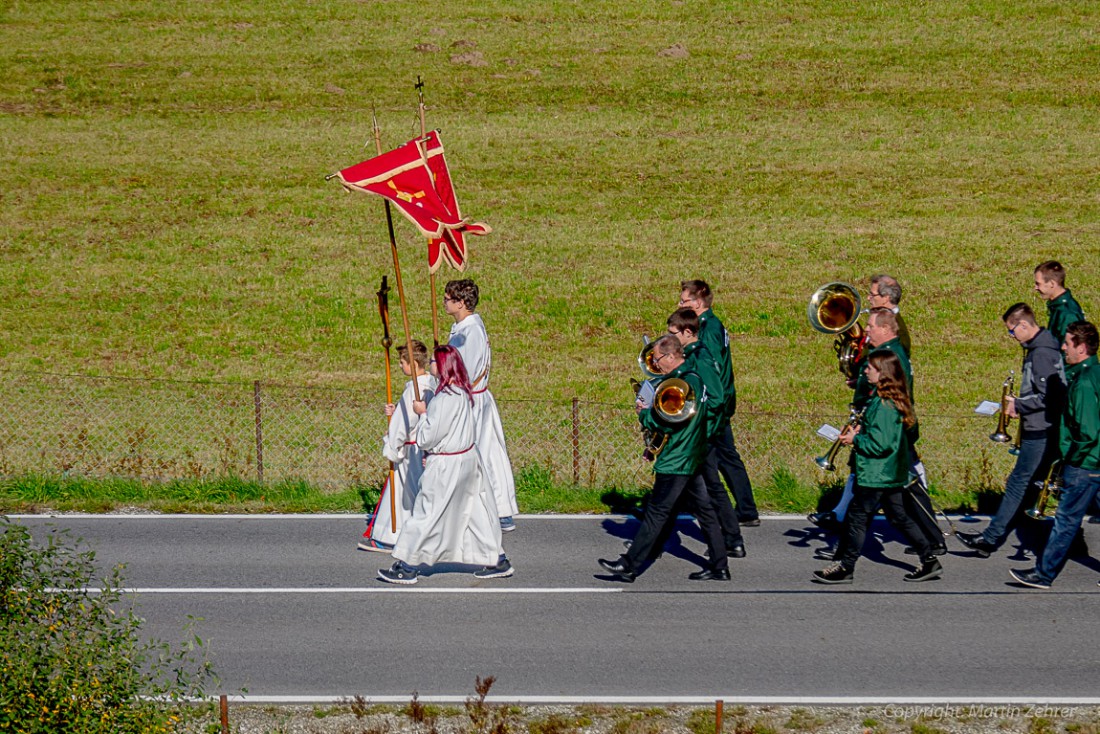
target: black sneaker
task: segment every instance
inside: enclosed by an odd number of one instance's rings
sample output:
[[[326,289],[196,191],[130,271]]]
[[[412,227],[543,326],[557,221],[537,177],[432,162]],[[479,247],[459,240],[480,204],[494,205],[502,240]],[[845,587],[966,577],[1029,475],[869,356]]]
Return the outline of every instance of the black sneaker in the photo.
[[[1050,588],[1050,582],[1046,581],[1039,576],[1035,568],[1024,570],[1010,570],[1010,575],[1019,583],[1032,588],[1041,589],[1046,590]]]
[[[903,577],[906,582],[922,582],[941,578],[943,573],[943,569],[938,559],[932,558],[929,560],[923,561],[917,569]]]
[[[419,572],[401,561],[397,561],[388,569],[380,569],[378,572],[378,578],[383,582],[401,585],[413,585],[417,583]]]
[[[840,527],[842,523],[838,519],[834,512],[829,511],[811,513],[807,516],[807,520],[814,525],[827,530],[834,530]]]
[[[743,520],[739,520],[739,526],[744,527],[757,527],[761,525],[761,521],[759,517],[752,518]]]
[[[487,566],[475,572],[474,577],[480,579],[487,579],[511,577],[514,573],[514,569],[507,558],[502,556],[495,566]]]
[[[834,561],[836,558],[837,549],[834,547],[827,547],[816,550],[814,556],[815,560]]]
[[[854,574],[852,570],[847,568],[841,563],[835,563],[821,570],[814,571],[812,581],[816,583],[827,584],[851,584],[854,578]]]
[[[984,535],[980,533],[956,532],[955,536],[964,546],[975,551],[978,557],[985,558],[990,557],[991,553],[996,550],[996,546],[984,540]]]

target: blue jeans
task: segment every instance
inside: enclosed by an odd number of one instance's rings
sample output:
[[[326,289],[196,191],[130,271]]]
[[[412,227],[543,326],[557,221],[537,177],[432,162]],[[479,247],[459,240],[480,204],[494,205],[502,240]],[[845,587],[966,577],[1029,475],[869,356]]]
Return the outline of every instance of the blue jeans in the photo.
[[[1084,469],[1066,465],[1063,474],[1064,487],[1055,516],[1053,529],[1044,552],[1036,567],[1037,573],[1042,580],[1051,583],[1063,568],[1067,554],[1087,510],[1100,489],[1100,469]]]
[[[993,545],[999,545],[1003,542],[1011,524],[1019,513],[1023,502],[1034,480],[1043,481],[1055,457],[1046,456],[1047,439],[1045,435],[1040,438],[1021,439],[1020,451],[1015,465],[1007,480],[1003,496],[997,512],[992,518],[982,535],[982,540]]]

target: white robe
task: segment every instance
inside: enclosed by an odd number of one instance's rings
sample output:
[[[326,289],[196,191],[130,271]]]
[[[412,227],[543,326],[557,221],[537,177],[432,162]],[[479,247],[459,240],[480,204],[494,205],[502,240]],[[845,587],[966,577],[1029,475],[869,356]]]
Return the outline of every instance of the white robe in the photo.
[[[412,514],[402,528],[392,555],[410,565],[450,562],[494,566],[503,552],[500,526],[493,494],[485,479],[478,453],[474,447],[474,413],[467,396],[463,392],[446,390],[435,394],[417,428],[417,443],[426,453],[425,466]]]
[[[416,444],[416,427],[420,418],[411,408],[415,395],[411,379],[406,384],[401,397],[389,422],[389,427],[383,443],[383,456],[394,464],[394,503],[396,510],[398,533],[412,512],[423,468],[423,458],[421,450]],[[373,540],[390,545],[396,543],[397,535],[392,529],[390,497],[391,487],[387,479],[372,521],[369,536]],[[434,390],[435,378],[429,375],[420,375],[417,379],[422,401],[430,400]]]
[[[485,326],[479,314],[475,313],[452,325],[448,344],[456,348],[463,360],[474,392],[475,442],[486,468],[500,517],[509,517],[518,513],[513,472],[510,463],[499,413],[493,396],[489,389],[489,377],[491,362],[491,351]]]

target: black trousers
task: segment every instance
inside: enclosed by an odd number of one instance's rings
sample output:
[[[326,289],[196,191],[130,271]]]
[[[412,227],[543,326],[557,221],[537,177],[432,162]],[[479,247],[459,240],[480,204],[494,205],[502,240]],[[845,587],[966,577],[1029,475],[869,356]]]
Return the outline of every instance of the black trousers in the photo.
[[[702,475],[706,490],[717,517],[727,549],[737,545],[743,545],[743,538],[740,528],[739,518],[726,487],[723,483],[719,470],[718,448],[713,441],[709,448],[708,455],[701,468]],[[748,490],[751,500],[751,485]],[[748,482],[746,474],[744,482]],[[740,463],[739,455],[736,462]],[[744,468],[741,463],[742,473]]]
[[[651,557],[659,542],[663,542],[676,519],[675,507],[682,494],[687,494],[692,503],[706,542],[712,570],[723,570],[728,568],[727,552],[720,527],[701,474],[689,475],[658,474],[639,528],[628,551],[623,557],[626,565],[635,570]]]
[[[932,559],[931,546],[926,536],[905,510],[903,497],[906,492],[903,487],[889,488],[867,488],[855,485],[854,496],[845,519],[845,531],[842,535],[835,559],[849,569],[853,569],[862,552],[868,529],[877,509],[881,505],[889,522],[899,531],[917,551],[922,561]]]
[[[744,464],[736,448],[730,423],[726,421],[724,427],[711,442],[704,471],[724,478],[733,496],[736,506],[737,519],[741,522],[758,519],[759,513],[753,495],[751,484]]]
[[[919,528],[930,545],[935,546],[945,545],[944,535],[936,520],[935,511],[932,506],[930,497],[925,489],[918,485],[903,491],[903,502],[906,513]]]

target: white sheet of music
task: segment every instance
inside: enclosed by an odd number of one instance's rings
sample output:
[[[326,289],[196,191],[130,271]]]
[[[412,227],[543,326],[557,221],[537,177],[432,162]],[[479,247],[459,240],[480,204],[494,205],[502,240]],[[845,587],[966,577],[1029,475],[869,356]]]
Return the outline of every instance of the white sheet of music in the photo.
[[[989,416],[996,415],[1000,409],[1000,403],[986,400],[984,400],[975,408],[975,412],[981,415],[985,415]]]
[[[835,441],[840,436],[841,432],[840,430],[828,424],[823,424],[816,432],[818,435],[830,441]]]

